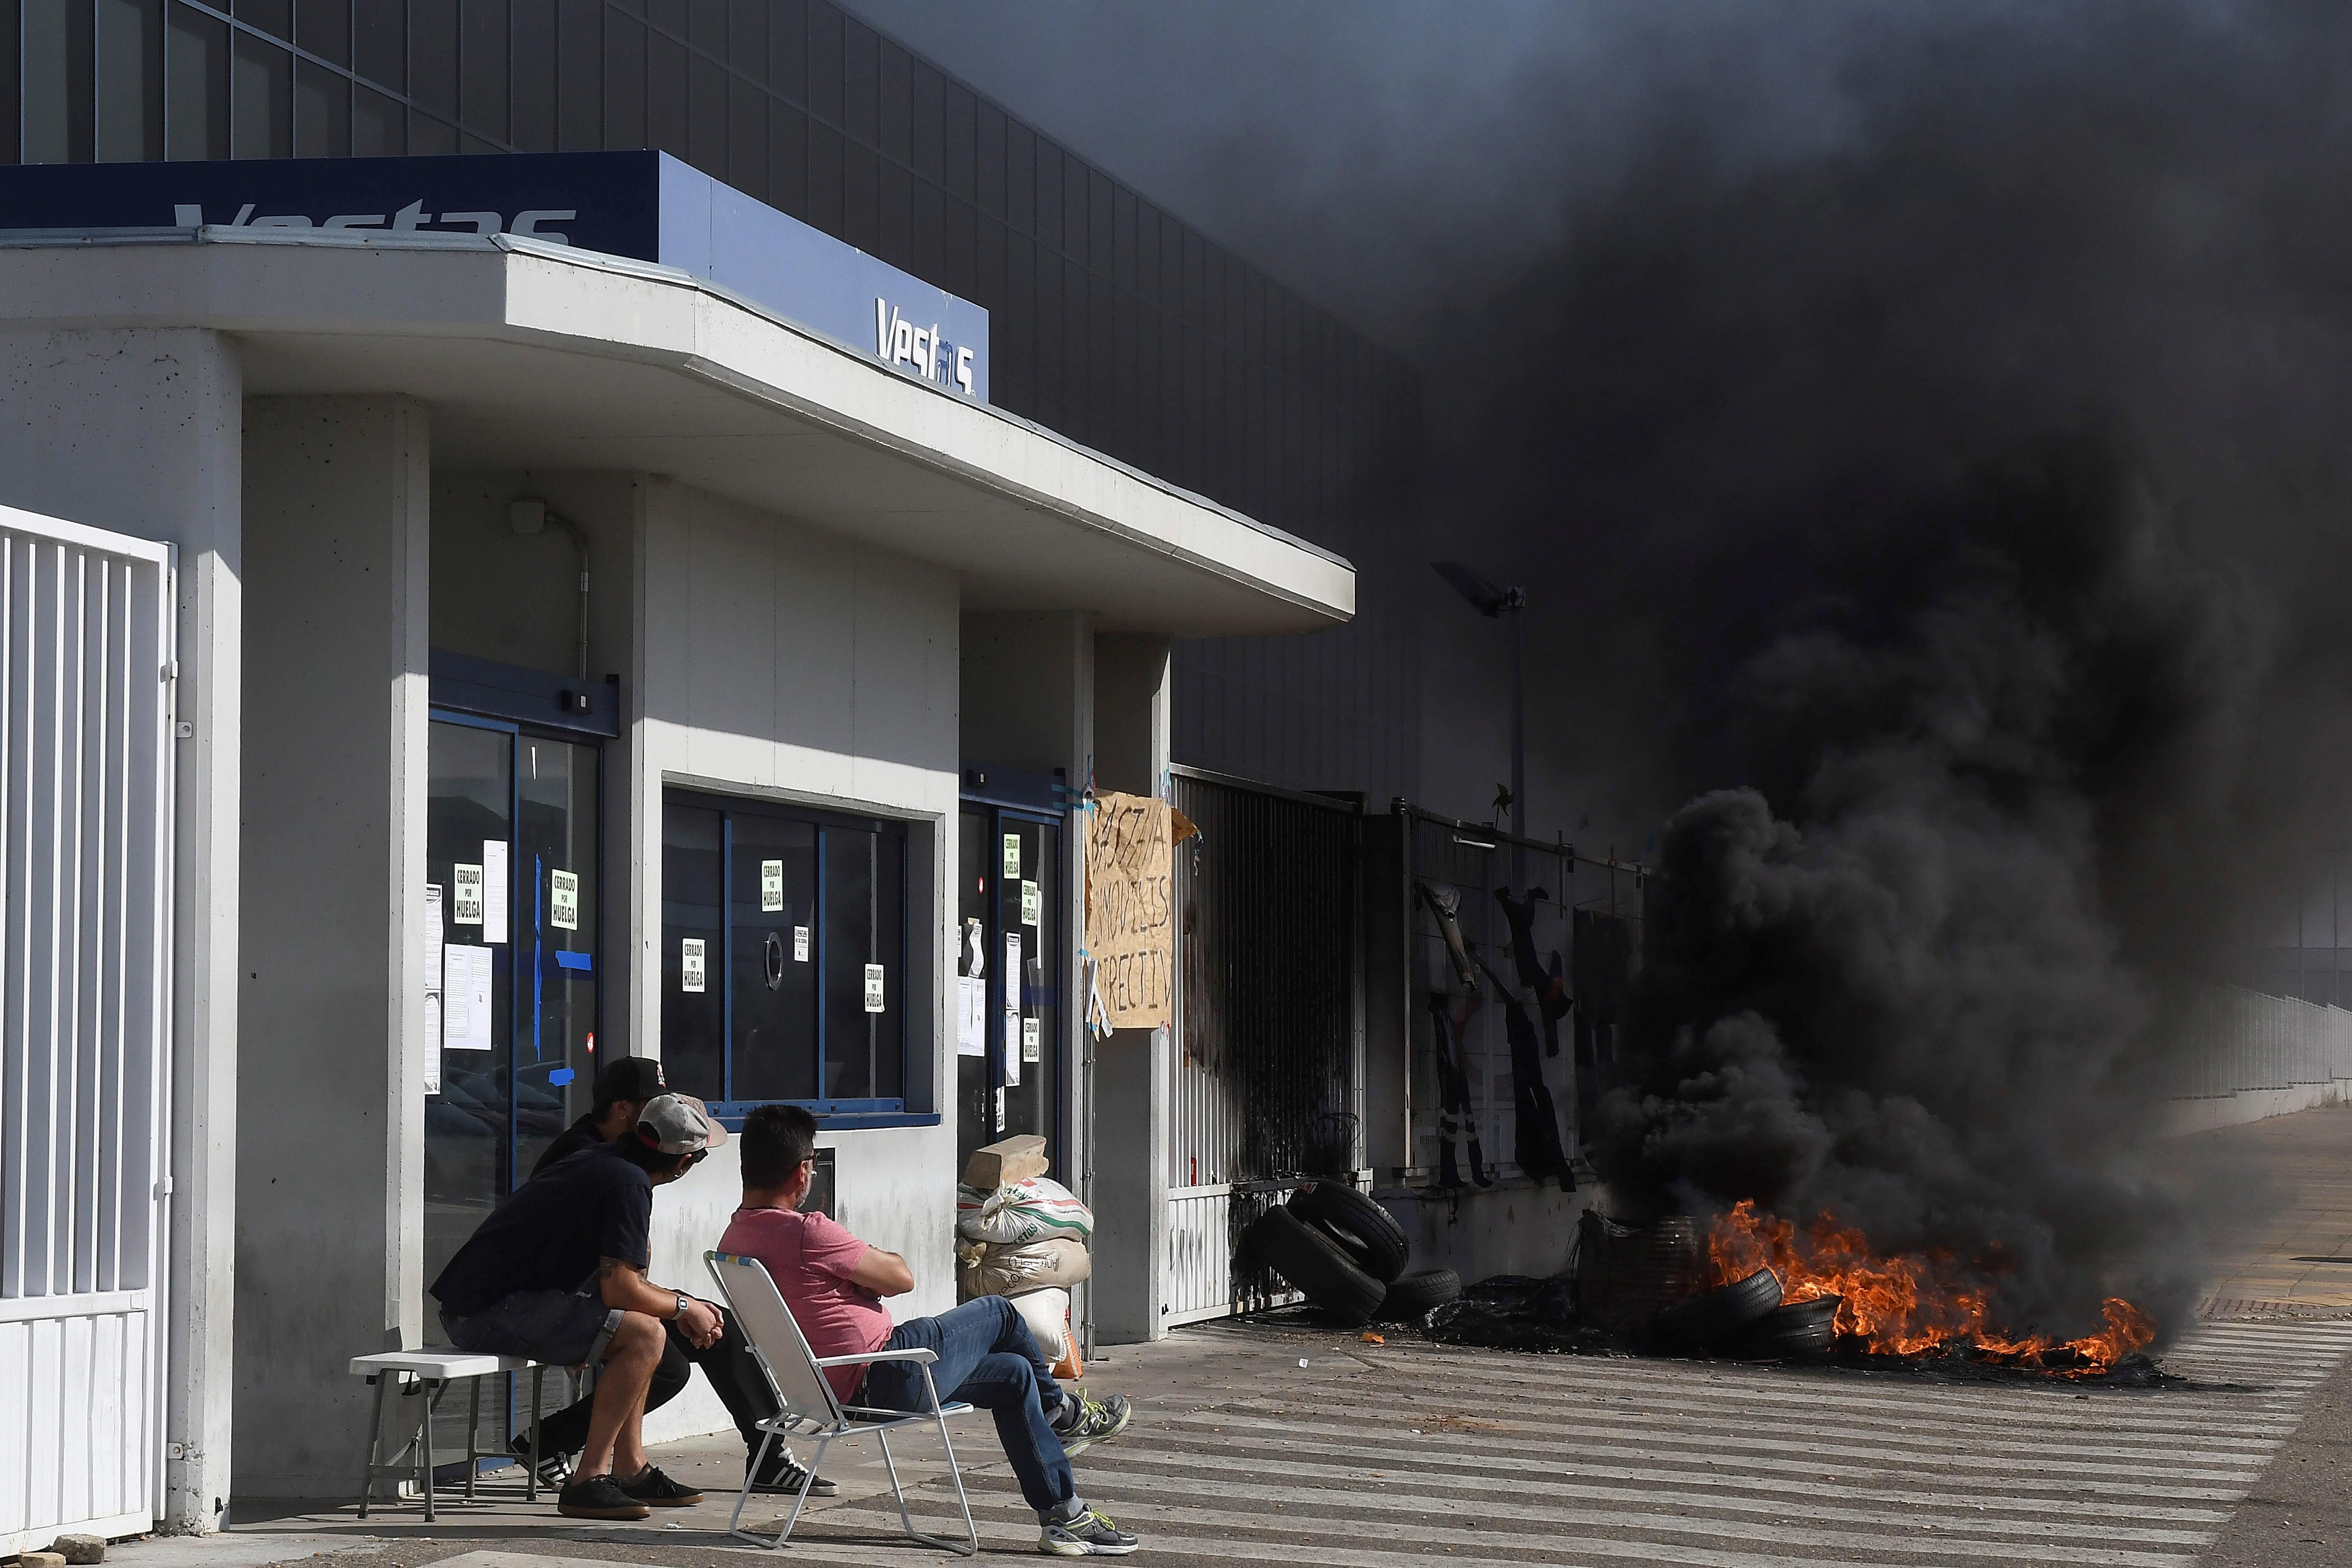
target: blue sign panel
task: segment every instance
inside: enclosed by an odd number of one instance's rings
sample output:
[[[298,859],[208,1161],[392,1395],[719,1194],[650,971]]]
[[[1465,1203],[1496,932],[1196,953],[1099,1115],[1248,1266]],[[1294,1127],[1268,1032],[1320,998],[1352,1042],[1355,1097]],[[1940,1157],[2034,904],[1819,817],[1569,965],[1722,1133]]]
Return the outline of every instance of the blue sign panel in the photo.
[[[727,186],[666,154],[650,151],[434,157],[0,166],[0,229],[89,229],[217,226],[263,229],[327,229],[382,233],[509,235],[677,267],[952,394],[987,400],[987,312]]]

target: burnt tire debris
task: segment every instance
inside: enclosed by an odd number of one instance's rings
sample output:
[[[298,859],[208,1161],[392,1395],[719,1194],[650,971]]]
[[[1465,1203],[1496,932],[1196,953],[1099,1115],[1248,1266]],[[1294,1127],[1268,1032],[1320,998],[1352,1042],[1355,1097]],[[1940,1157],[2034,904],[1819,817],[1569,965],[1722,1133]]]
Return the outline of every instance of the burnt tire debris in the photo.
[[[1386,1286],[1404,1272],[1409,1258],[1409,1242],[1401,1226],[1390,1212],[1370,1196],[1343,1183],[1326,1181],[1307,1184],[1294,1191],[1286,1205],[1293,1214],[1339,1244],[1360,1269]]]
[[[1421,1320],[1433,1310],[1461,1298],[1465,1289],[1456,1272],[1449,1268],[1431,1268],[1402,1275],[1390,1283],[1381,1314],[1384,1321],[1412,1321]]]
[[[1286,1205],[1268,1208],[1244,1234],[1244,1247],[1307,1297],[1310,1303],[1351,1327],[1368,1323],[1379,1312],[1387,1290],[1383,1282],[1362,1270],[1333,1237],[1303,1220]]]
[[[1652,1331],[1664,1345],[1679,1348],[1717,1348],[1728,1342],[1782,1304],[1783,1291],[1780,1279],[1769,1268],[1759,1268],[1743,1279],[1711,1289],[1661,1311],[1652,1321]]]

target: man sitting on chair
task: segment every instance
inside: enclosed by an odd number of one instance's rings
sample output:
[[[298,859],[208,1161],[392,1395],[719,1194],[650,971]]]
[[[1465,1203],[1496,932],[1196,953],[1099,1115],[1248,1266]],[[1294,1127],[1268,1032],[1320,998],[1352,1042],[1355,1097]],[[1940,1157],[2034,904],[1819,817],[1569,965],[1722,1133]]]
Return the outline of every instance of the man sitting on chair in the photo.
[[[766,1268],[815,1357],[921,1348],[937,1354],[932,1372],[940,1399],[989,1409],[1026,1500],[1041,1520],[1040,1551],[1057,1555],[1124,1554],[1137,1550],[1139,1540],[1088,1506],[1076,1491],[1068,1456],[1122,1432],[1132,1414],[1125,1397],[1098,1400],[1058,1385],[1026,1324],[1005,1297],[983,1297],[938,1315],[894,1325],[880,1298],[912,1290],[914,1279],[903,1257],[868,1246],[824,1215],[799,1213],[814,1177],[815,1119],[799,1106],[762,1106],[747,1116],[740,1140],[744,1199],[719,1243],[720,1251],[756,1258]],[[917,1412],[929,1409],[921,1366],[893,1362],[826,1369],[825,1374],[842,1404]]]
[[[700,1367],[746,1442],[747,1468],[764,1438],[756,1423],[777,1413],[740,1327],[721,1312],[722,1334],[709,1342],[697,1342],[680,1321],[667,1323],[667,1342],[649,1380],[645,1410],[659,1409],[687,1388],[692,1367]],[[595,1152],[633,1134],[646,1105],[668,1090],[658,1060],[626,1056],[606,1062],[594,1079],[592,1108],[549,1146],[532,1168],[533,1181],[562,1167],[565,1161]],[[509,1447],[525,1462],[537,1466],[544,1480],[559,1484],[565,1475],[566,1458],[583,1448],[593,1416],[593,1397],[584,1397],[515,1435]],[[797,1494],[807,1481],[789,1446],[771,1445],[761,1472],[751,1481],[755,1491]],[[838,1489],[831,1479],[819,1478],[807,1485],[812,1496],[833,1496]]]
[[[522,1357],[561,1366],[601,1365],[580,1464],[559,1495],[558,1511],[573,1518],[644,1519],[653,1506],[683,1507],[701,1501],[702,1494],[671,1480],[645,1456],[641,1426],[649,1382],[666,1347],[665,1323],[675,1322],[698,1347],[713,1344],[722,1331],[717,1308],[647,1280],[653,1187],[675,1181],[727,1137],[698,1100],[667,1093],[646,1102],[631,1136],[564,1161],[515,1190],[480,1226],[431,1285],[449,1342],[463,1351]]]

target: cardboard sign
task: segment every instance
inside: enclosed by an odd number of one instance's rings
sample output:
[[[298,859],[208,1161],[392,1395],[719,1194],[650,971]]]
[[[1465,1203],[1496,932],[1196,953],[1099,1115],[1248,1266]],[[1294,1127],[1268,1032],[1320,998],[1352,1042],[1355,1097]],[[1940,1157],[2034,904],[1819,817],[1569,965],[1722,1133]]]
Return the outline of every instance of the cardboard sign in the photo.
[[[1165,801],[1114,793],[1096,795],[1087,815],[1087,949],[1095,971],[1095,984],[1112,1029],[1168,1027],[1172,1020],[1173,927],[1172,899],[1172,813]]]

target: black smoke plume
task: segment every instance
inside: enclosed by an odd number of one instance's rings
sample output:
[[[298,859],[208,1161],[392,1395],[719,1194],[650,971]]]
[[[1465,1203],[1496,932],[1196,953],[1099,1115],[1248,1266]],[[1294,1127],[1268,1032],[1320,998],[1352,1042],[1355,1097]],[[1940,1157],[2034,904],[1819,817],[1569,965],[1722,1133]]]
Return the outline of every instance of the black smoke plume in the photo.
[[[2209,830],[2230,799],[2251,698],[2266,667],[2267,634],[2242,584],[2189,556],[2110,436],[2080,435],[2039,443],[1899,518],[1913,543],[1894,572],[1864,570],[1748,661],[1725,703],[1756,783],[1701,795],[1665,826],[1624,1080],[1603,1102],[1593,1155],[1631,1205],[1713,1211],[1744,1199],[1801,1224],[1828,1214],[1886,1254],[1947,1253],[1994,1298],[2000,1328],[2070,1335],[2097,1329],[2102,1299],[2119,1294],[2175,1324],[2195,1283],[2185,1215],[2145,1139],[2168,1078],[2160,1021],[2175,1003],[2134,942],[2163,939],[2129,902],[2179,829]]]
[[[2095,1326],[2102,1294],[2130,1295],[2176,1326],[2196,1257],[2160,1115],[2182,995],[2236,974],[2236,955],[2344,849],[2352,657],[2352,23],[2337,5],[2190,0],[1873,7],[1839,4],[1426,6],[1102,4],[1037,21],[923,0],[866,3],[950,19],[957,63],[989,55],[1003,89],[1201,225],[1421,359],[1432,433],[1427,537],[1397,559],[1357,562],[1423,585],[1425,804],[1476,816],[1495,774],[1492,654],[1425,563],[1461,557],[1528,589],[1533,826],[1637,855],[1659,823],[1651,954],[1626,1070],[1595,1151],[1627,1203],[1836,1207],[1888,1252],[1936,1246],[2003,1271],[2003,1327],[2067,1332]]]

